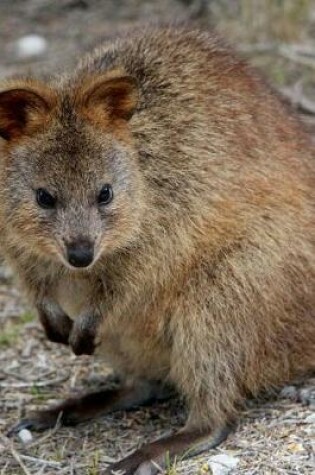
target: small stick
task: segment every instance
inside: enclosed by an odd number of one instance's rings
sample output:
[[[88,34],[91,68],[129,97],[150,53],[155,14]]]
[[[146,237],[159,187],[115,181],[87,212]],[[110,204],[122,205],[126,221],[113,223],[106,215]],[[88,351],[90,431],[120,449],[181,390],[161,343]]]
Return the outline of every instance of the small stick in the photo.
[[[17,451],[11,445],[11,452],[14,458],[18,463],[22,469],[24,471],[25,475],[31,475],[31,474],[21,459],[21,458]]]
[[[7,467],[8,467],[9,463],[10,462],[6,462],[5,466],[3,468],[0,473],[0,475],[5,475]]]
[[[19,457],[23,460],[25,460],[37,463],[42,464],[49,466],[55,467],[59,467],[61,466],[61,462],[51,461],[40,458],[20,454]]]
[[[65,381],[69,379],[69,374],[67,374],[67,375],[49,380],[40,381],[36,382],[37,381],[27,382],[15,382],[9,383],[11,382],[0,381],[0,387],[3,388],[12,388],[19,389],[32,387],[34,386],[39,387],[43,387],[51,385],[58,384]]]
[[[293,51],[287,46],[283,46],[278,49],[277,54],[282,57],[298,64],[300,64],[308,67],[314,69],[315,67],[315,61],[312,60],[308,57],[302,56]]]

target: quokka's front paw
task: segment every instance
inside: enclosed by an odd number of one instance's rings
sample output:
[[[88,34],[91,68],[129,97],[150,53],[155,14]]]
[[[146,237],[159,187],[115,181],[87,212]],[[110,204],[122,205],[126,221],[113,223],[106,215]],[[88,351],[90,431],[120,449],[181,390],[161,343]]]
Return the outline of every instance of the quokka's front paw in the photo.
[[[77,318],[74,322],[72,330],[70,334],[69,340],[69,344],[73,351],[77,355],[83,355],[81,354],[91,355],[94,353],[95,347],[95,338],[99,322],[100,317],[93,315],[82,315]]]
[[[17,423],[7,432],[7,436],[11,437],[18,434],[21,430],[26,429],[37,432],[42,431],[56,427],[59,423],[62,426],[73,426],[79,423],[82,419],[82,415],[80,411],[80,399],[70,398],[53,407],[46,409],[35,411],[29,413]]]
[[[61,310],[59,306],[51,302],[46,302],[41,305],[37,308],[40,321],[45,331],[46,337],[51,341],[55,343],[59,343],[67,345],[69,344],[69,337],[73,324],[70,318]]]
[[[27,417],[23,418],[12,427],[11,427],[7,433],[8,438],[18,434],[21,430],[25,429],[37,431],[43,431],[55,427],[58,421],[58,417],[59,413],[53,411],[47,410],[48,411],[36,411],[28,414]]]

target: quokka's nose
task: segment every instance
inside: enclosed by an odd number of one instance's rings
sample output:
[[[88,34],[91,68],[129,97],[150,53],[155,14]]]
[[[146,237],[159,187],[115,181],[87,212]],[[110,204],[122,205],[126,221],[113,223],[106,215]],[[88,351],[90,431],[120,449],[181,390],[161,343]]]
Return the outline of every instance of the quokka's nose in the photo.
[[[75,267],[86,267],[91,264],[94,258],[94,248],[93,244],[88,241],[82,241],[70,244],[67,248],[68,260],[71,265]]]

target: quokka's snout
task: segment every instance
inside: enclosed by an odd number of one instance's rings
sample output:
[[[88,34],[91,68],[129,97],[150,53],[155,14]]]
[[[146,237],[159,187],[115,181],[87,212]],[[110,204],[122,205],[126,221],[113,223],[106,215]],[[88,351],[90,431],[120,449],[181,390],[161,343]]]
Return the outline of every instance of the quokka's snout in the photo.
[[[67,258],[70,265],[77,268],[84,268],[88,266],[93,263],[94,257],[94,244],[91,240],[83,238],[78,238],[80,239],[74,240],[66,245],[67,251]]]

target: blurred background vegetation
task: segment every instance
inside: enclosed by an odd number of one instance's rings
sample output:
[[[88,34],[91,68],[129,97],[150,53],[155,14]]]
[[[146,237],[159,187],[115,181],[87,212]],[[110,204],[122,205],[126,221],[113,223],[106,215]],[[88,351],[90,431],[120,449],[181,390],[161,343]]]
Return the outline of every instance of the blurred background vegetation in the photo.
[[[314,1],[310,0],[224,0],[214,1],[208,0],[206,2],[222,29],[229,35],[229,30],[239,41],[279,41],[283,42],[300,41],[307,39],[312,33],[312,27],[314,35],[314,22],[312,25],[312,13],[314,16]]]
[[[36,75],[46,73],[50,74],[66,68],[71,68],[83,53],[116,33],[118,29],[150,21],[188,21],[204,28],[215,28],[237,49],[255,65],[259,67],[272,84],[281,91],[294,106],[305,114],[304,118],[311,131],[315,131],[314,115],[315,111],[315,0],[58,0],[0,0],[0,78],[16,73],[30,72]],[[31,35],[35,35],[40,44],[37,51],[24,47]]]
[[[59,0],[0,0],[0,39],[2,47],[0,51],[0,76],[31,69],[37,72],[52,72],[71,64],[77,57],[109,35],[114,34],[118,27],[129,26],[136,22],[186,20],[193,21],[205,27],[214,27],[226,37],[238,49],[250,56],[254,63],[261,67],[276,85],[280,87],[294,84],[302,78],[311,93],[314,87],[309,87],[314,77],[315,63],[315,0]],[[42,36],[46,43],[46,48],[40,55],[22,55],[19,50],[19,40],[25,36],[35,34]]]

